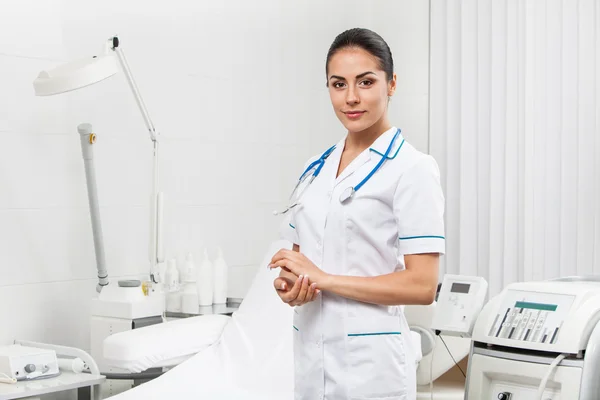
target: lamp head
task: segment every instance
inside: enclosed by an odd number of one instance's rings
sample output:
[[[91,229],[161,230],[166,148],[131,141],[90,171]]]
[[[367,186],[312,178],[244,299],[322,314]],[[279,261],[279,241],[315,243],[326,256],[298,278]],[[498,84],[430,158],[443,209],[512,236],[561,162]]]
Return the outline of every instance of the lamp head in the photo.
[[[41,71],[33,83],[36,96],[48,96],[67,92],[88,86],[106,79],[117,73],[118,67],[115,59],[112,54],[112,50],[107,48],[104,54],[97,56],[84,58],[67,63],[50,70]]]

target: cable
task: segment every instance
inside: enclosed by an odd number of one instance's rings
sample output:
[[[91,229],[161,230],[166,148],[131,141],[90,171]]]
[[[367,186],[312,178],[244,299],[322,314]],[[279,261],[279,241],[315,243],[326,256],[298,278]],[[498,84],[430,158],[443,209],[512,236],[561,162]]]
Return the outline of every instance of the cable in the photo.
[[[430,368],[430,396],[431,400],[434,400],[433,387],[433,361],[435,348],[435,344],[434,346],[431,353]]]
[[[442,336],[440,334],[439,336],[442,342],[446,348],[448,352],[448,353],[454,362],[455,364],[459,369],[465,378],[466,378],[466,375],[460,366],[456,361],[451,353]]]
[[[538,388],[536,395],[536,399],[538,399],[542,400],[544,391],[545,389],[550,376],[554,370],[557,365],[566,357],[566,354],[559,354],[553,361],[548,368]]]
[[[13,384],[17,382],[17,380],[4,373],[0,372],[0,376],[4,376],[5,378],[0,377],[0,383],[2,383]]]

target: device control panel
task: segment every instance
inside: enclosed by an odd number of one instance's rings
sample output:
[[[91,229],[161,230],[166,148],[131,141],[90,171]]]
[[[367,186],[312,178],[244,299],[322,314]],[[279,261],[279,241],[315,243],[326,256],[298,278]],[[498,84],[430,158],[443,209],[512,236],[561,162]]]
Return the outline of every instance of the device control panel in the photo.
[[[442,331],[448,334],[470,335],[476,319],[484,304],[488,286],[486,281],[480,277],[476,277],[446,274],[442,283],[432,324],[432,329]]]
[[[526,400],[536,398],[537,387],[526,385],[518,385],[501,384],[497,385],[493,385],[490,396],[485,398],[491,400]],[[546,390],[543,394],[541,400],[561,400],[561,395],[555,390]]]
[[[54,350],[40,349],[18,345],[0,346],[0,376],[4,378],[19,380],[29,380],[37,378],[57,375],[59,372],[58,361]]]
[[[505,297],[489,330],[488,336],[505,339],[548,344],[554,344],[558,339],[562,325],[567,316],[575,298],[573,295],[542,293],[513,290],[509,290]]]

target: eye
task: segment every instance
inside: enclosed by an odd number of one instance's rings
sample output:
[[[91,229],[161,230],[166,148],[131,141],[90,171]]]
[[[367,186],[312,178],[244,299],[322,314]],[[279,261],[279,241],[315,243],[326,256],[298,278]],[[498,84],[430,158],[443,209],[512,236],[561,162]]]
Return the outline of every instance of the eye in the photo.
[[[337,81],[339,82],[334,82],[333,87],[336,88],[342,88],[346,85],[345,84],[344,82]]]
[[[374,83],[372,82],[374,81],[366,79],[368,80],[364,80],[359,83],[359,85],[364,86],[370,86]]]

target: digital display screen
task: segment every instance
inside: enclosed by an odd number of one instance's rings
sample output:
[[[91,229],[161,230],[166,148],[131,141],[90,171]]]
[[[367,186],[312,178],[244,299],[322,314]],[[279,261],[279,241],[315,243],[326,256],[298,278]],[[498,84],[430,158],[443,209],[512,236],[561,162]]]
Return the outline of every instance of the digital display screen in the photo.
[[[470,288],[470,284],[460,283],[453,283],[451,287],[451,292],[454,293],[461,293],[466,294],[468,293]]]
[[[548,304],[529,302],[521,301],[517,301],[515,304],[515,308],[520,308],[545,311],[550,311],[554,312],[559,307],[556,305],[552,304]]]

